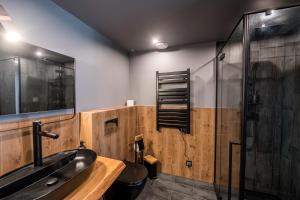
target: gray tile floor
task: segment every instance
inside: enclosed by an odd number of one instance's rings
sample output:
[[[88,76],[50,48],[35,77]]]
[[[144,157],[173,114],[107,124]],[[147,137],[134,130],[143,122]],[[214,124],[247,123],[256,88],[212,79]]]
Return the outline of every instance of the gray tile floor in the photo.
[[[154,180],[148,180],[144,189],[137,199],[138,200],[216,200],[215,193],[213,189],[213,186],[206,183],[195,181],[189,179],[163,174],[159,174],[158,178]]]

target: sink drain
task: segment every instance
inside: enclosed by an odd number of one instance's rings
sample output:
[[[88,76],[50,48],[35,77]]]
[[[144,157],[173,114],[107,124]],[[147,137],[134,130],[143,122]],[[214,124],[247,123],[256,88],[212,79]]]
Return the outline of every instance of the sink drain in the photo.
[[[55,185],[57,182],[58,184],[59,179],[58,181],[58,178],[50,178],[46,183],[47,186],[49,187]]]

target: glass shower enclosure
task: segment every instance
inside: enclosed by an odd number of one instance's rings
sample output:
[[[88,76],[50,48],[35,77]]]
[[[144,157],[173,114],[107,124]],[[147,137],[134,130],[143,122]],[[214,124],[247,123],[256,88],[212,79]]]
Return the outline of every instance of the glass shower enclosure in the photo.
[[[219,199],[274,200],[300,200],[300,6],[291,6],[289,7],[245,14],[236,26],[228,39],[217,55],[217,60],[216,81],[217,79],[215,146],[215,176],[214,185]]]

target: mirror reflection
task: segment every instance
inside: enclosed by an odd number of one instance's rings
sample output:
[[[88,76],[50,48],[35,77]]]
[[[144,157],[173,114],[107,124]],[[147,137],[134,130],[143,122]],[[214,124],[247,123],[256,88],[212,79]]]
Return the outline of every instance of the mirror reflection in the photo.
[[[73,58],[42,48],[22,42],[13,43],[9,42],[2,38],[0,41],[0,115],[5,115],[36,112],[53,110],[70,109],[74,108],[74,89],[75,85],[74,72],[74,64],[75,60]]]
[[[18,58],[1,51],[0,52],[0,115],[16,114],[16,102],[15,100],[16,94],[15,88],[16,86],[16,79],[18,71]]]

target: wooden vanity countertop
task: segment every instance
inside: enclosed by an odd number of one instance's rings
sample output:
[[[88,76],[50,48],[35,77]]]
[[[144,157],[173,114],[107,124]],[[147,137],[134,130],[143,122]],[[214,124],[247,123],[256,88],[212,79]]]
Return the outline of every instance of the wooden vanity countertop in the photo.
[[[67,200],[99,200],[106,191],[108,189],[121,173],[125,167],[125,165],[122,161],[108,158],[104,157],[98,156],[95,162],[96,162],[92,171],[88,179],[84,182],[64,199]]]

